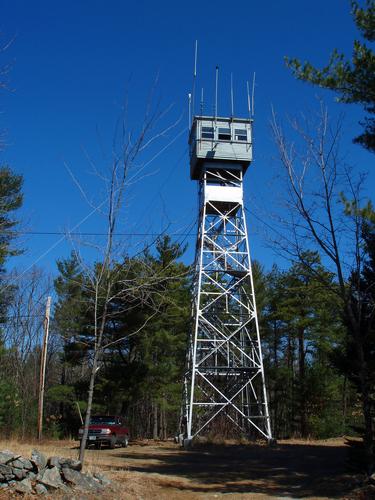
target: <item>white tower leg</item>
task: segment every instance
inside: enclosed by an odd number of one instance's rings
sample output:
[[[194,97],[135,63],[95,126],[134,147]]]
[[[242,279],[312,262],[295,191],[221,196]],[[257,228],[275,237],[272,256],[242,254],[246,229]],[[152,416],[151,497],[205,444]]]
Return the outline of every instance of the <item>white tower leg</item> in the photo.
[[[185,380],[185,437],[188,443],[195,437],[209,431],[250,437],[261,436],[271,442],[272,437],[266,390],[253,280],[242,194],[242,170],[218,170],[206,167],[200,182],[200,218],[196,254],[193,314],[193,328],[189,343],[187,369]]]

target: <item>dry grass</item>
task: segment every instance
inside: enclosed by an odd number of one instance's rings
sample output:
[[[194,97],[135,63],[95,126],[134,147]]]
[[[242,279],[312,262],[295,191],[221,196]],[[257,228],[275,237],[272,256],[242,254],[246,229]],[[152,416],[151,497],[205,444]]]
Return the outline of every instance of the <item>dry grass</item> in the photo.
[[[104,450],[88,449],[86,453],[85,471],[90,473],[101,472],[105,471],[106,476],[115,481],[126,485],[126,489],[118,491],[115,495],[111,494],[107,497],[102,496],[99,498],[108,498],[126,500],[149,498],[149,494],[153,491],[152,482],[146,479],[143,474],[131,473],[128,469],[121,458],[114,456],[112,457],[108,455],[108,450]],[[74,440],[44,440],[40,442],[36,440],[21,441],[17,439],[10,439],[8,440],[0,440],[0,450],[9,450],[29,458],[33,449],[37,449],[43,453],[48,457],[55,456],[77,459],[79,454],[78,442]],[[0,500],[19,497],[19,495],[13,493],[0,491]],[[78,499],[95,498],[90,495],[80,495]],[[64,497],[64,495],[53,494],[52,498]],[[32,496],[27,496],[23,499],[32,498]]]
[[[215,444],[201,443],[191,451],[183,451],[171,442],[161,442],[145,441],[133,442],[129,448],[87,450],[85,467],[88,472],[101,471],[120,485],[119,492],[114,495],[100,498],[107,498],[128,500],[132,499],[185,500],[218,498],[224,495],[232,500],[238,499],[295,498],[325,499],[332,498],[347,498],[354,486],[355,478],[349,475],[345,468],[346,450],[343,438],[317,441],[308,441],[296,440],[280,441],[276,447],[270,448],[261,444],[236,443],[229,441]],[[32,449],[37,448],[48,456],[56,455],[77,459],[78,453],[77,441],[64,441],[22,442],[15,440],[0,440],[0,450],[8,449],[29,457]]]

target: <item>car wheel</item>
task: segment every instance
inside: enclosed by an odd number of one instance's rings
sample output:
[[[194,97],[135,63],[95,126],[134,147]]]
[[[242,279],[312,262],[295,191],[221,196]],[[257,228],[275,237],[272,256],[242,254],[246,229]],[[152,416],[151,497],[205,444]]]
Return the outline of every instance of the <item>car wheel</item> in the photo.
[[[129,444],[129,440],[128,438],[124,438],[123,443],[122,441],[122,446],[125,448],[127,448]]]
[[[110,449],[114,449],[116,445],[116,436],[113,436],[111,439],[110,443],[109,445]]]

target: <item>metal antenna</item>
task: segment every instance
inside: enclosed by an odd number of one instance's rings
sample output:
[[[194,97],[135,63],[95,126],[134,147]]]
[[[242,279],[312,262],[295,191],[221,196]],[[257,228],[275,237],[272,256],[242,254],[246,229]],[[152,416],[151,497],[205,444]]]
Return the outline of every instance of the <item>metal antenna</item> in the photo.
[[[250,94],[249,87],[249,83],[247,80],[246,84],[247,88],[247,102],[248,108],[249,118],[251,118],[251,107]]]
[[[252,111],[252,116],[254,116],[254,110],[255,112],[254,106],[254,102],[255,86],[255,75],[256,77],[255,71],[253,75],[252,92],[252,107],[251,105]]]
[[[197,68],[197,62],[198,46],[198,42],[196,39],[195,44],[195,48],[194,67],[193,78],[192,97],[192,114],[194,117],[195,107],[195,88],[196,84]]]
[[[204,105],[204,90],[202,86],[201,93],[201,97],[200,110],[200,114],[203,115]]]
[[[218,104],[218,79],[219,67],[217,64],[216,68],[216,72],[215,89],[215,122],[217,118]]]
[[[234,102],[233,85],[233,75],[231,72],[231,115],[233,118],[234,114]]]
[[[189,123],[189,131],[191,127],[191,96],[192,98],[191,93],[188,93],[188,107]]]

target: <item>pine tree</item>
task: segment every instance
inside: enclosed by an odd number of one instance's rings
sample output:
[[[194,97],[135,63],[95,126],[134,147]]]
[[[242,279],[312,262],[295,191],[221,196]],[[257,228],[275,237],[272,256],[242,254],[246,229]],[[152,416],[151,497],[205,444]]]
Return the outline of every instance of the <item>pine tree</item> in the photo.
[[[309,62],[302,63],[297,59],[286,58],[287,65],[291,68],[295,77],[321,87],[333,90],[338,94],[340,102],[361,104],[369,115],[363,122],[364,132],[353,140],[375,153],[375,120],[371,115],[375,115],[375,55],[371,47],[360,41],[354,40],[352,60],[347,60],[344,55],[335,48],[327,65],[321,69],[317,69]],[[363,37],[370,42],[375,42],[375,0],[366,0],[366,8],[361,8],[356,0],[351,2],[354,20]]]
[[[369,474],[373,472],[375,465],[375,427],[374,423],[375,401],[375,225],[368,220],[364,220],[362,234],[365,245],[366,261],[360,274],[353,272],[349,281],[351,309],[355,315],[359,328],[354,329],[349,318],[345,317],[348,331],[348,335],[345,340],[343,349],[336,349],[333,359],[340,370],[345,373],[356,388],[362,400],[364,422],[361,431],[364,437],[365,451],[365,457],[364,464]]]
[[[181,392],[181,376],[184,364],[190,307],[189,285],[189,268],[177,261],[185,249],[166,236],[157,241],[154,253],[149,250],[134,258],[126,257],[121,262],[113,263],[112,271],[116,277],[112,289],[112,297],[107,306],[106,321],[103,333],[103,351],[98,372],[93,407],[95,411],[121,414],[127,417],[133,434],[153,436],[152,427],[155,427],[155,437],[165,437],[168,432],[175,432]],[[82,274],[77,259],[73,256],[57,264],[61,275],[55,280],[55,288],[59,297],[55,312],[54,325],[63,340],[63,351],[62,356],[64,393],[52,389],[51,396],[56,402],[56,394],[68,394],[66,418],[70,410],[72,397],[69,387],[73,387],[76,399],[83,399],[87,390],[88,370],[93,354],[94,333],[92,326],[94,319],[94,302],[90,294],[90,285]]]
[[[23,199],[23,195],[21,190],[23,181],[22,176],[14,174],[7,165],[0,168],[0,282],[5,270],[5,265],[8,258],[21,252],[11,245],[16,236],[15,227],[18,223],[14,216],[14,212],[21,207]],[[0,285],[0,312],[1,316],[5,315],[8,306],[12,296],[12,288],[8,284],[5,291]]]
[[[157,254],[153,260],[154,273],[158,278],[158,292],[156,300],[156,306],[159,312],[156,318],[141,337],[143,357],[147,370],[147,374],[144,383],[144,390],[152,402],[153,427],[152,432],[154,439],[161,437],[165,439],[168,433],[174,432],[177,427],[177,417],[181,401],[181,383],[185,362],[185,358],[190,316],[189,268],[183,264],[175,261],[186,251],[166,236],[158,240],[156,247]],[[172,416],[172,421],[168,416]]]
[[[273,413],[276,435],[285,436],[297,435],[303,437],[317,434],[321,437],[328,437],[338,431],[338,418],[341,424],[340,406],[332,407],[332,399],[340,400],[342,384],[332,368],[327,365],[331,345],[339,339],[343,329],[338,307],[338,300],[335,294],[329,291],[333,286],[333,276],[321,265],[318,255],[314,253],[305,253],[303,257],[305,264],[295,263],[288,271],[280,272],[275,267],[268,276],[269,301],[264,314],[266,325],[264,338],[267,346],[266,353],[266,363],[269,373],[269,381],[271,396],[271,408]]]
[[[16,255],[21,252],[12,245],[16,235],[15,227],[18,223],[13,213],[21,207],[23,199],[22,190],[22,176],[14,174],[8,166],[4,166],[0,168],[0,323],[2,327],[0,331],[0,426],[4,431],[7,426],[13,422],[16,411],[17,399],[15,386],[6,370],[7,361],[9,357],[9,353],[3,342],[3,330],[6,326],[7,320],[7,313],[15,292],[15,285],[4,284],[4,276],[6,263],[9,257]]]

